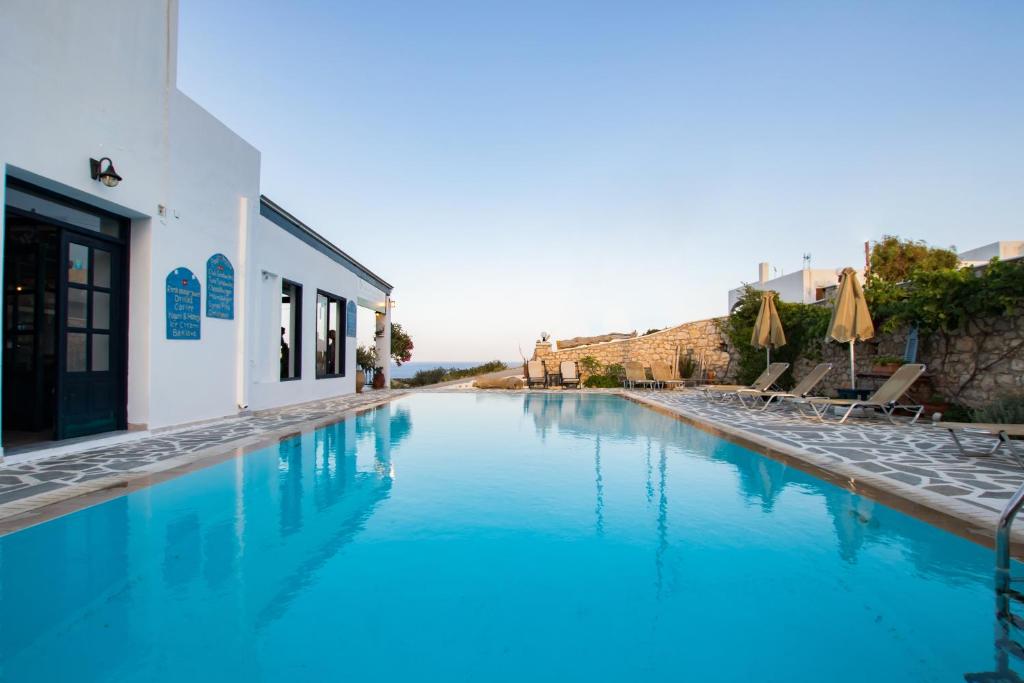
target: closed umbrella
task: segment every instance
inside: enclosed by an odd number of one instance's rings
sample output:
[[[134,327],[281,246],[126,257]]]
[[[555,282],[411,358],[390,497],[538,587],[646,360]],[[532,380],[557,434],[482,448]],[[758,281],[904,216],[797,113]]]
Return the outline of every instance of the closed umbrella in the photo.
[[[762,292],[761,305],[754,326],[750,343],[756,348],[767,348],[767,361],[770,366],[770,353],[772,346],[777,348],[786,344],[786,339],[778,312],[774,301],[775,293],[770,291]]]
[[[848,267],[842,271],[838,292],[827,333],[826,338],[849,344],[851,388],[855,388],[854,342],[871,338],[874,334],[874,328],[863,291],[854,269]]]

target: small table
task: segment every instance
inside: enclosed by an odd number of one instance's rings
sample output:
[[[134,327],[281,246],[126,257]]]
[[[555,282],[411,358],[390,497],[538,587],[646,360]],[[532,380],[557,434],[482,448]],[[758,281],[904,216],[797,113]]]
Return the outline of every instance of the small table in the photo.
[[[545,380],[545,386],[557,386],[561,384],[562,377],[560,372],[556,373],[546,373]]]

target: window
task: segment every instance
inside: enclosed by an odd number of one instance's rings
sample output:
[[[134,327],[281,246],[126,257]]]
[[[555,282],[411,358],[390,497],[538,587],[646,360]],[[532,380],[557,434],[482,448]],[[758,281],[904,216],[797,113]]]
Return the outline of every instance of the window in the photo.
[[[301,285],[283,279],[281,301],[280,380],[297,379],[301,377],[301,369],[302,289]]]
[[[316,378],[344,376],[345,372],[344,363],[344,319],[346,308],[346,300],[318,290],[316,312]]]

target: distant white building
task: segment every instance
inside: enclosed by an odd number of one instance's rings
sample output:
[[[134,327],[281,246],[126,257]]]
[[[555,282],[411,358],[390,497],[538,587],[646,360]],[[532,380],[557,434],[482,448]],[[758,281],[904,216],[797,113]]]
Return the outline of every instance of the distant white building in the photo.
[[[825,299],[826,290],[837,285],[840,269],[825,269],[805,268],[769,279],[770,265],[766,262],[761,262],[758,268],[758,280],[748,285],[760,291],[773,290],[777,292],[781,301],[793,303],[813,303]],[[728,291],[728,305],[730,312],[742,296],[744,287],[740,287]]]
[[[995,242],[959,253],[958,256],[962,264],[971,266],[982,265],[988,262],[993,258],[1004,260],[1024,257],[1024,240],[1012,240]]]

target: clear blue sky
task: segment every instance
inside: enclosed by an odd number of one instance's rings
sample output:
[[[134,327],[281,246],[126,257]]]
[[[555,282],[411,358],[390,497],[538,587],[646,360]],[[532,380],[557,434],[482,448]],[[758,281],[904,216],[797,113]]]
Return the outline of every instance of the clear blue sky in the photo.
[[[263,151],[263,191],[396,285],[396,318],[414,334],[417,360],[516,358],[519,344],[528,355],[541,329],[560,337],[663,326],[725,313],[727,290],[753,278],[762,259],[789,273],[809,251],[813,266],[830,268],[861,263],[863,242],[890,233],[964,249],[1000,239],[1024,239],[1024,2],[735,3],[631,2],[262,2],[181,0],[179,87]]]

